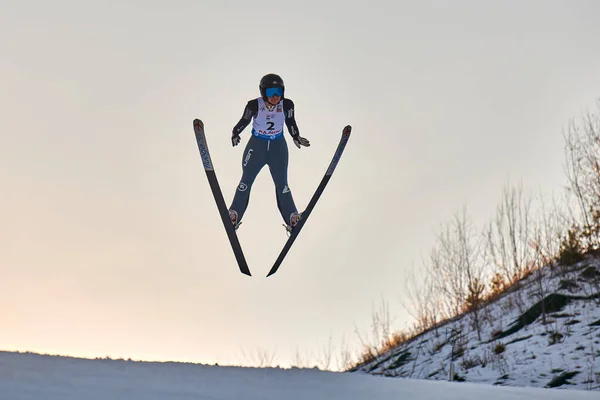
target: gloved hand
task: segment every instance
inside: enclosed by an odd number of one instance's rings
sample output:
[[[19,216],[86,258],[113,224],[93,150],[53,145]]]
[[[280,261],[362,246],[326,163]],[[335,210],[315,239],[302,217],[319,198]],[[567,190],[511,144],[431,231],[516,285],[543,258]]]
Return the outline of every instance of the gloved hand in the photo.
[[[306,147],[310,146],[310,144],[309,140],[305,138],[300,136],[301,135],[297,135],[292,137],[295,145],[299,148],[301,148],[301,146],[305,146]]]
[[[232,134],[231,140],[232,144],[233,148],[234,147],[240,143],[241,139],[239,135],[240,134]]]

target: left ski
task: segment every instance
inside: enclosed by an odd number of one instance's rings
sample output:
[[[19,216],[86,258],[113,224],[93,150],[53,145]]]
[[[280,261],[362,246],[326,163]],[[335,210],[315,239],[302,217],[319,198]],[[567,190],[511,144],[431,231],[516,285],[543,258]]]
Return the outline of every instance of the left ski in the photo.
[[[245,275],[252,276],[246,261],[234,227],[230,219],[228,210],[213,167],[208,148],[205,135],[203,122],[196,118],[193,123],[196,138],[201,158],[209,183],[212,192],[216,202],[218,210],[225,228],[229,240],[240,270]]]
[[[336,167],[343,153],[351,133],[352,128],[349,124],[342,130],[342,135],[331,162],[318,187],[312,197],[306,209],[302,213],[302,218],[294,228],[273,266],[267,275],[267,277],[271,276],[277,271],[311,213],[324,190]]]

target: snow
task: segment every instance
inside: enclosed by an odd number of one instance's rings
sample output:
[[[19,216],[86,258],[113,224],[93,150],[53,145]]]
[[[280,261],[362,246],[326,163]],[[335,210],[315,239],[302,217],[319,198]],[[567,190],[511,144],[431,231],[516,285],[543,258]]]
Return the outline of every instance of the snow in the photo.
[[[453,345],[455,350],[462,348],[455,357],[454,372],[467,382],[526,387],[548,387],[553,380],[564,374],[572,375],[559,389],[600,390],[600,259],[591,259],[570,267],[547,267],[539,270],[522,282],[520,288],[501,297],[480,311],[481,329],[481,341],[474,328],[472,315],[467,314],[419,337],[384,354],[373,361],[361,366],[358,370],[378,375],[437,380],[449,380]],[[546,324],[534,312],[531,323],[512,333],[510,328],[521,318],[541,300],[550,295],[557,297],[568,296],[573,300],[564,307],[547,308]],[[503,338],[493,334],[505,333]]]
[[[319,400],[397,399],[494,400],[523,399],[541,400],[566,399],[578,400],[597,399],[598,393],[585,391],[504,387],[469,383],[446,382],[379,377],[359,372],[351,373],[326,372],[314,369],[247,368],[178,363],[160,363],[117,360],[94,360],[26,353],[0,352],[0,399],[5,400],[112,400],[125,399],[129,400],[200,399],[220,400],[229,399],[262,400],[302,399]]]

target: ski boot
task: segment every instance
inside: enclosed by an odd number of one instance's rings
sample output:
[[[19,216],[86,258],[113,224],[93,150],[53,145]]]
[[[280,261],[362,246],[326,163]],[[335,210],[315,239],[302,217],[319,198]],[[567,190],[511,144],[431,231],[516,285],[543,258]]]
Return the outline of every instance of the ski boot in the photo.
[[[232,223],[234,227],[234,231],[235,229],[237,231],[238,228],[241,224],[242,223],[238,221],[238,213],[234,210],[229,210],[229,216]]]
[[[302,218],[302,213],[295,212],[290,215],[290,224],[288,225],[284,225],[289,236],[292,232],[295,226],[299,223]]]

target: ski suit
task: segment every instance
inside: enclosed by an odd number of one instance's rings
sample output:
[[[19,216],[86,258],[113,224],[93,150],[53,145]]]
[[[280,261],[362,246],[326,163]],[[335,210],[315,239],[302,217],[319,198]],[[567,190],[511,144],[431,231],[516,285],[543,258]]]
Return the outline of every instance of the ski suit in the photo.
[[[242,176],[229,209],[237,212],[239,221],[241,221],[249,202],[250,190],[255,179],[262,168],[268,165],[275,186],[277,205],[286,225],[290,225],[290,216],[297,211],[287,180],[288,164],[288,148],[283,134],[285,122],[289,135],[296,136],[300,134],[294,116],[294,104],[292,100],[285,98],[281,99],[273,109],[269,109],[262,97],[248,101],[244,111],[242,117],[233,129],[233,135],[239,135],[253,120],[252,135],[247,144],[242,157]]]

